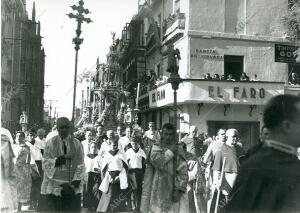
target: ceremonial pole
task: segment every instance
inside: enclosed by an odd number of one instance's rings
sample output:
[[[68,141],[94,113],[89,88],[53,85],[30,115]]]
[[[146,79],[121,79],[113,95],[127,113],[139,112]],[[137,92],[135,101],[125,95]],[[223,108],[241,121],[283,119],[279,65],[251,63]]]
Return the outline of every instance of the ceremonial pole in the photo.
[[[88,23],[92,22],[90,18],[88,18],[84,17],[84,14],[88,14],[90,13],[88,9],[86,9],[83,7],[84,3],[83,0],[79,0],[79,6],[74,5],[70,7],[75,11],[78,12],[75,14],[71,13],[67,14],[72,20],[72,18],[76,19],[77,23],[76,36],[77,37],[73,38],[73,42],[75,45],[75,69],[74,78],[73,97],[72,116],[72,121],[71,119],[72,125],[72,138],[75,127],[75,108],[76,96],[77,78],[77,74],[78,56],[78,52],[83,41],[83,40],[84,39],[80,38],[81,32],[81,24],[84,22]]]

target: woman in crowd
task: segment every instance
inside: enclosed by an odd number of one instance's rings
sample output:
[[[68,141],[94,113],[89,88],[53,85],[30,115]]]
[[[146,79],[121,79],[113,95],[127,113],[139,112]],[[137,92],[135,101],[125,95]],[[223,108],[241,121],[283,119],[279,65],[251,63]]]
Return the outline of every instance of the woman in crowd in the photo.
[[[15,165],[16,183],[17,191],[18,207],[18,211],[21,211],[22,206],[30,201],[31,186],[32,182],[31,177],[31,163],[34,164],[33,162],[33,158],[31,158],[30,149],[25,143],[25,133],[20,131],[16,135],[16,144],[13,146],[13,150],[15,157],[14,161]]]

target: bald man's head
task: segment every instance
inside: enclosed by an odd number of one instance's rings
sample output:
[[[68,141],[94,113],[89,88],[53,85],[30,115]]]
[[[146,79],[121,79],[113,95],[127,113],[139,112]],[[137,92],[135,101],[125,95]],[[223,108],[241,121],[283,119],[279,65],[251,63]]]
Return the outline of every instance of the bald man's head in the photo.
[[[235,129],[228,129],[226,132],[226,144],[230,146],[232,146],[236,144],[238,140],[239,136],[239,134],[237,130]]]
[[[65,138],[69,135],[70,131],[71,124],[68,118],[64,117],[61,117],[57,119],[57,130],[60,136],[60,137],[64,139]]]

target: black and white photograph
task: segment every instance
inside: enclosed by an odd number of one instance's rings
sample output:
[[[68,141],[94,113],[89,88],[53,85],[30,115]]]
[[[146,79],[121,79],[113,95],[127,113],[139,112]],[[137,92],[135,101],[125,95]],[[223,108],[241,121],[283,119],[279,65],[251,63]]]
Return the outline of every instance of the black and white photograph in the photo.
[[[300,0],[1,0],[1,178],[0,213],[10,213],[184,213],[300,213]]]

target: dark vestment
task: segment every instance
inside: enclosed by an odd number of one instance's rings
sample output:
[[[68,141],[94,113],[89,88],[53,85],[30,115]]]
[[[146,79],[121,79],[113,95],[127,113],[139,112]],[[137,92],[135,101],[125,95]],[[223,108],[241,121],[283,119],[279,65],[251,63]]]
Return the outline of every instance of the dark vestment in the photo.
[[[110,213],[117,212],[125,212],[128,207],[127,202],[128,204],[130,192],[131,189],[127,188],[128,189],[121,189],[120,181],[116,181],[109,184],[109,188],[107,193],[103,192],[100,199],[101,199],[99,204],[98,209],[101,202],[103,196],[107,198],[105,200],[110,203],[108,203],[108,207],[106,212],[112,212]],[[105,176],[106,172],[110,172],[109,173],[112,179],[114,179],[118,176],[120,175],[120,171],[111,171],[107,171],[108,169],[108,164],[104,167],[103,172],[103,176]],[[119,150],[114,151],[110,149],[109,153],[113,156],[117,155],[119,151]],[[128,167],[126,163],[122,161],[124,167],[126,171],[128,171]]]
[[[140,209],[141,201],[142,190],[142,186],[144,178],[145,168],[146,168],[145,164],[145,160],[146,159],[142,158],[142,168],[129,168],[128,171],[128,175],[131,187],[133,191],[134,199],[134,201],[136,209]],[[139,150],[139,149],[136,150],[132,149],[136,154]],[[130,159],[129,158],[128,161],[128,165],[130,161]]]
[[[229,200],[225,208],[225,212],[295,212],[300,212],[300,206],[299,198],[300,192],[300,162],[296,156],[278,151],[272,148],[262,146],[262,147],[250,156],[241,166],[237,179],[229,197]]]
[[[101,174],[99,173],[92,172],[88,172],[88,179],[86,189],[83,195],[83,206],[89,209],[96,210],[98,204],[101,196],[101,191],[99,190],[98,189],[100,185],[101,181]],[[88,154],[87,156],[92,159],[96,157],[98,155],[96,154]]]
[[[212,169],[216,171],[220,171],[221,173],[223,161],[224,157],[226,157],[226,163],[224,168],[224,172],[233,173],[238,173],[239,165],[239,158],[244,155],[244,151],[243,150],[240,146],[236,145],[232,147],[228,146],[229,145],[224,144],[219,151],[216,152],[214,163]]]

